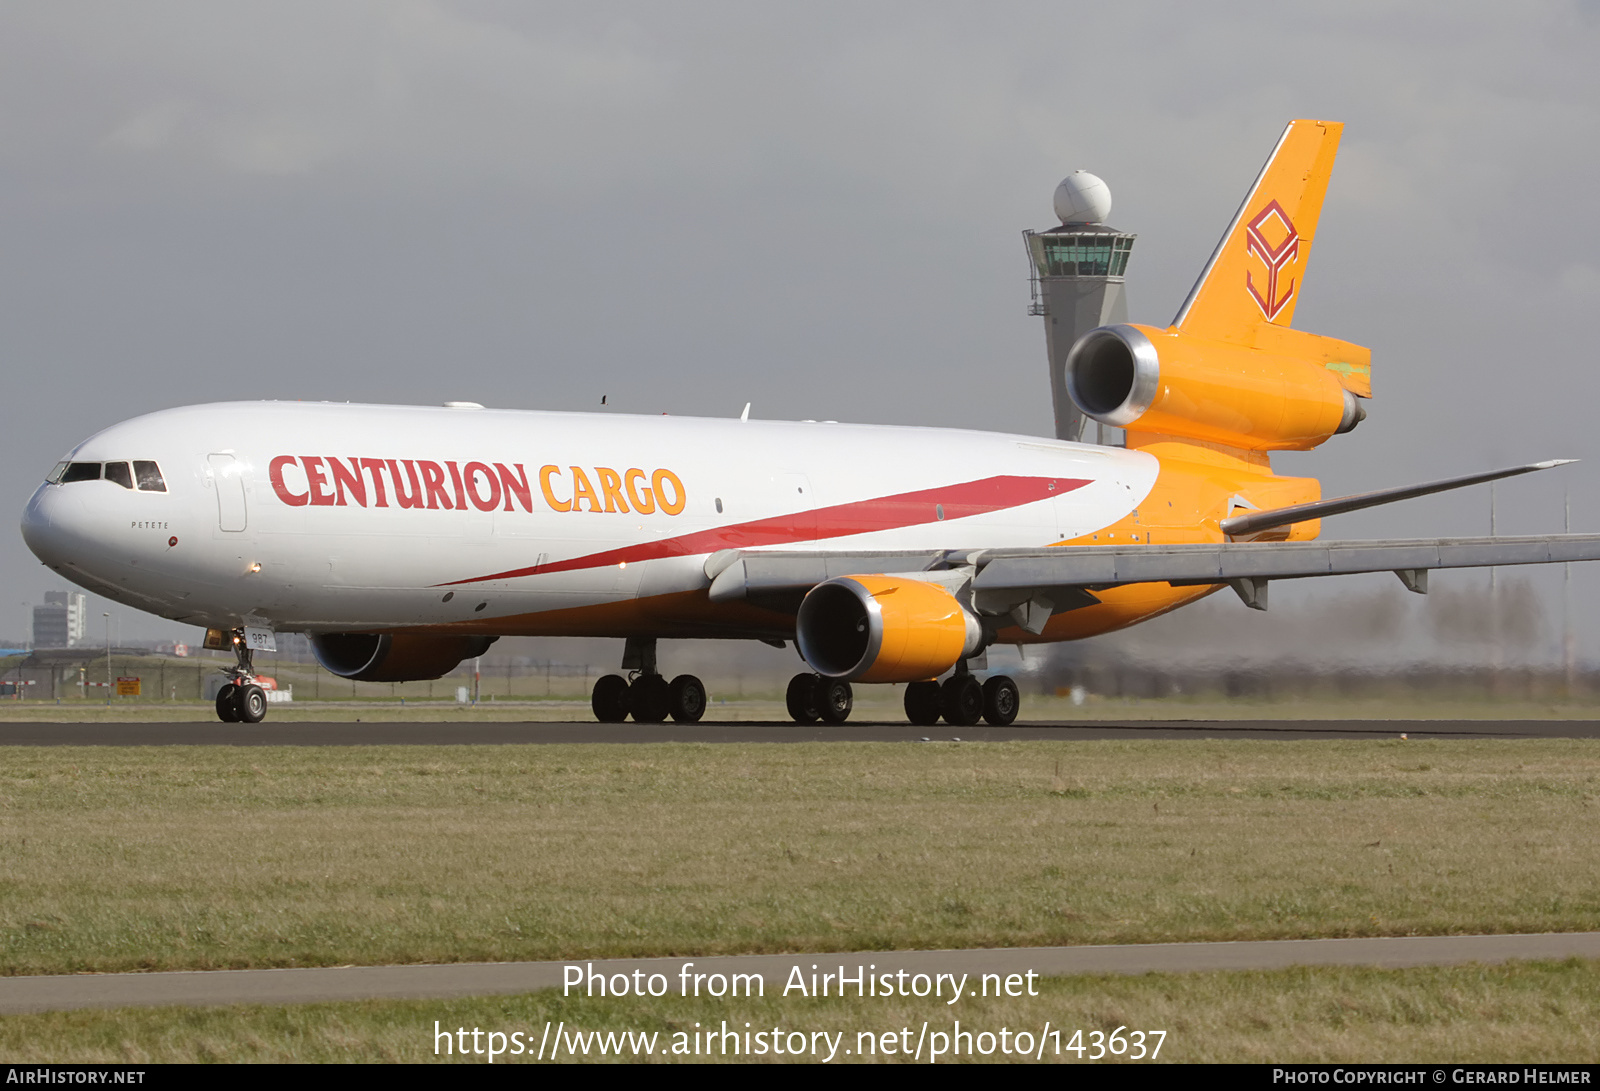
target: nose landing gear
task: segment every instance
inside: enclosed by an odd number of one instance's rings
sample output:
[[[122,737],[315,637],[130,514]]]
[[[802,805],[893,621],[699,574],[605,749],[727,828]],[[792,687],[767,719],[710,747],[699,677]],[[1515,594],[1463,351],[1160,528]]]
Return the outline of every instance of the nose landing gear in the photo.
[[[265,691],[255,680],[251,650],[246,644],[243,629],[235,629],[231,634],[232,646],[236,656],[236,665],[225,672],[231,679],[219,689],[214,706],[220,721],[227,723],[259,723],[265,718],[267,707]]]

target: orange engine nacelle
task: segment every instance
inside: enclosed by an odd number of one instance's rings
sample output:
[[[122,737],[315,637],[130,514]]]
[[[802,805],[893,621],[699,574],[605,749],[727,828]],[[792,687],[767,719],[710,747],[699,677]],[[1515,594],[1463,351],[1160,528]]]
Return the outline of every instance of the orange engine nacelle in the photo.
[[[1360,402],[1325,366],[1320,368],[1314,360],[1142,326],[1124,324],[1094,328],[1074,343],[1065,370],[1071,398],[1087,416],[1104,424],[1139,432],[1188,437],[1253,450],[1309,450],[1333,435],[1349,431],[1366,416]],[[1328,344],[1366,354],[1357,346],[1293,331],[1282,332],[1310,344]]]
[[[908,682],[934,678],[981,648],[983,637],[981,623],[942,586],[908,576],[860,575],[830,579],[813,587],[800,605],[796,627],[797,643],[806,662],[823,676],[841,680],[871,682]]]
[[[317,661],[334,675],[358,681],[379,682],[400,682],[434,679],[446,674],[466,658],[483,654],[497,638],[482,636],[443,636],[399,632],[395,633],[345,633],[312,635],[310,642]]]

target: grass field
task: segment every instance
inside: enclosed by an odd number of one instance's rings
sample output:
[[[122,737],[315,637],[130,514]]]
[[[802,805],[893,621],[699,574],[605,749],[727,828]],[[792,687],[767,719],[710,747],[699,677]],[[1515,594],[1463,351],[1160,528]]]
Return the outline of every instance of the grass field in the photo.
[[[998,1031],[1027,1032],[1036,1044],[1046,1025],[1066,1031],[1045,1047],[1070,1046],[1075,1028],[1084,1052],[1047,1056],[1048,1061],[1090,1060],[1118,1027],[1143,1032],[1146,1053],[1160,1045],[1155,1062],[1594,1062],[1600,1059],[1600,964],[1572,962],[1392,971],[1349,969],[1043,979],[1037,997],[962,1000],[957,1006],[876,998],[785,999],[778,996],[740,1000],[564,998],[555,990],[515,997],[196,1009],[131,1009],[10,1016],[0,1021],[0,1053],[11,1062],[130,1063],[188,1061],[487,1061],[486,1055],[444,1054],[434,1028],[499,1031],[524,1049],[499,1061],[533,1061],[547,1021],[565,1040],[594,1031],[652,1034],[655,1061],[670,1061],[673,1046],[688,1049],[698,1028],[801,1031],[827,1056],[828,1046],[808,1033],[825,1030],[833,1039],[835,1062],[906,1060],[882,1053],[883,1034],[909,1028],[908,1042],[917,1044],[923,1022],[953,1043],[956,1019],[972,1037],[964,1055],[940,1060],[1020,1061],[999,1051]],[[586,1060],[634,1060],[633,1054],[603,1056],[590,1038]],[[872,1055],[862,1058],[863,1032],[877,1037]],[[711,1060],[791,1060],[767,1054]]]
[[[1600,744],[1579,740],[1395,742],[1141,742],[974,744],[288,748],[10,748],[0,751],[0,973],[473,960],[1600,929]]]
[[[261,748],[6,748],[0,751],[0,973],[1107,942],[1589,929],[1600,927],[1600,743],[1579,740],[1385,741],[1280,743],[1234,741],[774,746]],[[0,1018],[0,1055],[11,1061],[434,1060],[433,1023],[538,1034],[547,1019],[581,1029],[675,1033],[723,1021],[856,1035],[961,1019],[966,1029],[1166,1029],[1161,1060],[1572,1061],[1600,1059],[1600,964],[1576,962],[1400,971],[1334,969],[1047,980],[1039,998],[962,1001],[960,1011],[924,1001],[762,999],[737,1001],[564,999],[552,991],[511,998],[54,1013]]]

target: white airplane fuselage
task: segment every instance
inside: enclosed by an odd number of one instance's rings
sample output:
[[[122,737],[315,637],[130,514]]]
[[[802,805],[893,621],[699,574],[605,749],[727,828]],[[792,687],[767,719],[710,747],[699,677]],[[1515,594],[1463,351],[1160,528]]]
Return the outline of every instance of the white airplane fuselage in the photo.
[[[116,424],[80,443],[66,463],[156,462],[166,491],[142,490],[104,479],[40,485],[27,506],[22,527],[27,544],[46,564],[83,586],[131,606],[196,625],[228,629],[246,622],[311,633],[421,629],[505,635],[792,636],[792,618],[708,604],[706,559],[723,549],[958,550],[1049,545],[1084,537],[1126,518],[1151,491],[1160,465],[1150,454],[1032,437],[951,429],[578,413],[286,402],[238,402],[171,409]]]

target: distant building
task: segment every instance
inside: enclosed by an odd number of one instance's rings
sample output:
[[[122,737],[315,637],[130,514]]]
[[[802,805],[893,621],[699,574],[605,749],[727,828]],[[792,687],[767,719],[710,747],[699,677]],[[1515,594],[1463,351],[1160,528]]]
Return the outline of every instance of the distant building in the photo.
[[[1096,423],[1093,433],[1085,434],[1088,421],[1070,394],[1067,366],[1072,348],[1090,329],[1127,322],[1125,273],[1136,236],[1105,225],[1111,206],[1111,194],[1103,180],[1081,169],[1063,179],[1054,193],[1054,209],[1062,224],[1044,231],[1023,233],[1031,265],[1032,302],[1028,313],[1045,318],[1046,343],[1057,439],[1122,446],[1121,431]]]
[[[51,591],[45,593],[43,604],[33,608],[33,644],[35,648],[63,648],[76,646],[83,642],[86,632],[86,596],[81,592]]]

